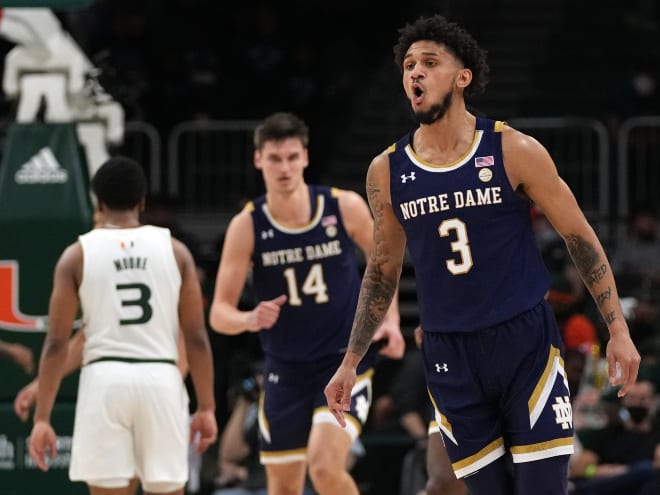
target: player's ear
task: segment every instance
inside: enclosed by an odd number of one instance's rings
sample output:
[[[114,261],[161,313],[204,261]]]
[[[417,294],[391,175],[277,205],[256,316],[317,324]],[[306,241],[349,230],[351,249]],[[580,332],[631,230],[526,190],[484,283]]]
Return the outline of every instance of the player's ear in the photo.
[[[256,149],[255,150],[253,156],[253,162],[256,169],[260,170],[262,169],[261,162],[261,155],[262,157],[260,150]]]
[[[464,89],[471,83],[472,79],[472,70],[465,68],[459,70],[456,83],[458,87]]]

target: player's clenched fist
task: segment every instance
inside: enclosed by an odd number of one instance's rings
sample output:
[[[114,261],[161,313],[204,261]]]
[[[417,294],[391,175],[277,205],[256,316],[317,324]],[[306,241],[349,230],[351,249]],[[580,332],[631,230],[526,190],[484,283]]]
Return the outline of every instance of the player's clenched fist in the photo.
[[[253,310],[248,313],[248,319],[246,328],[251,331],[258,331],[262,329],[270,329],[275,323],[279,317],[280,309],[287,301],[287,295],[281,295],[276,298],[266,301],[261,301]]]

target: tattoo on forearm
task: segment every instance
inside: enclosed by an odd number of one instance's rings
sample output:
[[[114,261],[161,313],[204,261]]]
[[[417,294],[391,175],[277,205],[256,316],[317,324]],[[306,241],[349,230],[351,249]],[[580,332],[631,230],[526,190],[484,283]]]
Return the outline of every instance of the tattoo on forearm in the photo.
[[[576,267],[588,286],[592,287],[603,279],[607,273],[607,266],[600,258],[599,254],[593,245],[579,236],[569,234],[566,238],[568,250],[575,263]]]
[[[381,268],[383,264],[388,261],[389,250],[387,250],[382,226],[384,221],[384,206],[380,197],[380,189],[378,185],[368,179],[366,188],[370,207],[374,218],[374,243],[368,264],[363,277],[361,289],[349,343],[349,350],[362,356],[367,350],[378,327],[382,323],[396,291],[397,282],[387,279]]]
[[[367,192],[368,200],[374,221],[374,240],[372,258],[377,259],[381,254],[383,240],[382,227],[384,215],[384,206],[379,198],[380,189],[377,184],[369,181],[367,183]]]
[[[607,301],[611,299],[611,291],[612,293],[611,287],[608,287],[607,290],[598,295],[596,299],[597,304],[599,307],[601,306]]]
[[[613,322],[616,318],[616,315],[614,311],[611,311],[606,314],[605,315],[605,320],[607,324],[609,324]]]
[[[588,285],[592,287],[603,279],[607,272],[607,268],[605,264],[603,264],[597,267],[589,273],[586,280]]]
[[[380,269],[376,263],[370,262],[367,267],[363,280],[349,343],[348,349],[362,356],[366,352],[377,329],[382,322],[390,305],[396,289],[396,283],[392,283],[384,277]]]

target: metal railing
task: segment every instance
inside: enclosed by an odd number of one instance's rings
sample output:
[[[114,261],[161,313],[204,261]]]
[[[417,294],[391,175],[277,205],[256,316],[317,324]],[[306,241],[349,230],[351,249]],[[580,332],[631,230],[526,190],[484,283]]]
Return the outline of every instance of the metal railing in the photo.
[[[161,151],[162,147],[160,135],[156,128],[151,124],[141,121],[130,121],[125,123],[124,139],[121,148],[122,152],[142,164],[146,169],[149,179],[150,193],[159,195],[162,191],[162,166]]]
[[[619,129],[617,137],[618,149],[618,212],[621,218],[627,218],[633,206],[639,202],[647,202],[660,207],[660,198],[657,193],[660,186],[660,116],[641,116],[631,118],[623,122]]]
[[[534,137],[546,147],[556,164],[560,174],[572,189],[585,213],[594,221],[624,221],[634,204],[639,201],[648,201],[660,207],[657,190],[660,185],[660,116],[638,116],[624,121],[612,139],[602,121],[586,118],[516,118],[509,121],[510,125]],[[167,138],[166,160],[162,159],[163,149],[159,132],[148,122],[130,121],[126,123],[124,141],[117,150],[143,163],[149,176],[151,192],[179,199],[181,207],[188,212],[235,211],[240,202],[263,192],[262,175],[254,168],[252,135],[257,122],[246,120],[200,121],[182,122],[173,129]],[[0,144],[4,137],[10,122],[0,122]],[[611,150],[616,150],[616,155],[612,161]]]
[[[168,137],[168,153],[167,190],[170,196],[179,198],[181,207],[187,210],[212,209],[233,210],[244,200],[256,195],[263,188],[261,176],[253,166],[253,131],[258,122],[253,121],[192,121],[181,123],[174,128]]]

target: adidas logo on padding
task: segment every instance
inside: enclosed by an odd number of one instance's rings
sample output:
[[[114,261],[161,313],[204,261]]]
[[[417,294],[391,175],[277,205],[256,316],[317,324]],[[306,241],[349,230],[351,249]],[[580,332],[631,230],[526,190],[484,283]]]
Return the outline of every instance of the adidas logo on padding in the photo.
[[[22,165],[15,174],[15,181],[19,184],[48,184],[63,183],[67,181],[68,177],[68,172],[62,168],[60,164],[49,147],[44,147]]]

